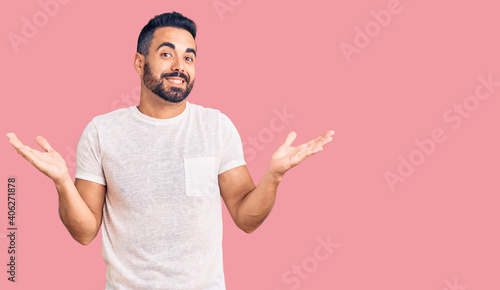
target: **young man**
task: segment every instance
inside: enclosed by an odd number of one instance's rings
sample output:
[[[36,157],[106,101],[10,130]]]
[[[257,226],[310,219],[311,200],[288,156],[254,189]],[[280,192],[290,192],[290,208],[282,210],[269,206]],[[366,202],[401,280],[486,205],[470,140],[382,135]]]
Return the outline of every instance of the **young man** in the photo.
[[[156,16],[141,30],[134,62],[136,70],[141,77],[140,105],[118,110],[94,118],[85,129],[77,147],[77,168],[74,185],[68,171],[64,160],[41,135],[35,139],[45,152],[36,151],[21,143],[13,133],[7,134],[10,142],[22,156],[54,181],[59,194],[59,210],[62,221],[74,239],[85,245],[90,244],[103,224],[102,239],[103,257],[108,265],[106,276],[106,289],[225,289],[222,253],[222,221],[220,195],[224,201],[235,224],[245,232],[251,233],[263,222],[273,207],[277,188],[285,172],[306,158],[322,150],[323,146],[332,140],[333,131],[328,131],[314,140],[296,147],[290,147],[297,135],[292,131],[272,156],[268,169],[259,184],[255,186],[245,164],[241,140],[236,129],[228,117],[217,110],[202,107],[185,101],[195,82],[196,42],[196,27],[194,22],[178,13],[174,12]]]

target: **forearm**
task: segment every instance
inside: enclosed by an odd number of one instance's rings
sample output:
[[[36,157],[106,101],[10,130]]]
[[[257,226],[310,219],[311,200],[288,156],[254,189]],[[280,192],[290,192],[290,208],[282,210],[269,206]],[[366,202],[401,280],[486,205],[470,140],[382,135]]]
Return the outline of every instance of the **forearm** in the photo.
[[[238,210],[237,224],[241,229],[247,233],[250,233],[259,227],[271,211],[274,205],[276,197],[277,187],[284,176],[280,175],[274,174],[268,169],[265,173],[259,184],[244,197],[240,202]]]
[[[95,237],[98,231],[99,227],[96,216],[94,214],[87,205],[80,195],[77,189],[69,176],[63,182],[55,182],[56,188],[59,194],[59,212],[61,220],[73,238],[81,244],[86,245],[90,243]]]

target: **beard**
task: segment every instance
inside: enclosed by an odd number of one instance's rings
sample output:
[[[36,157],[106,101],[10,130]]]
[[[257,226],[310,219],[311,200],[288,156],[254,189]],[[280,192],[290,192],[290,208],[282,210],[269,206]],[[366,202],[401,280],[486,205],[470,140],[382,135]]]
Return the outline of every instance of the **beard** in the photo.
[[[165,73],[160,76],[160,78],[156,78],[152,73],[148,62],[146,60],[144,68],[143,82],[146,88],[161,98],[169,102],[178,103],[182,101],[187,98],[190,93],[192,89],[194,84],[194,78],[192,82],[191,82],[189,77],[183,73],[179,72]],[[171,87],[166,90],[164,84],[164,80],[169,77],[178,77],[183,78],[186,84],[186,88],[176,87]]]

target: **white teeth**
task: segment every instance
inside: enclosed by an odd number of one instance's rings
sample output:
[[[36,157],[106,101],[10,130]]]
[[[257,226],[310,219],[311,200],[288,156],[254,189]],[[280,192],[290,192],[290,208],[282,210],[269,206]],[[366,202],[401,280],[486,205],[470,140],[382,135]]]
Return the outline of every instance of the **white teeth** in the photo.
[[[183,81],[183,80],[169,79],[168,80],[177,84],[181,84]]]

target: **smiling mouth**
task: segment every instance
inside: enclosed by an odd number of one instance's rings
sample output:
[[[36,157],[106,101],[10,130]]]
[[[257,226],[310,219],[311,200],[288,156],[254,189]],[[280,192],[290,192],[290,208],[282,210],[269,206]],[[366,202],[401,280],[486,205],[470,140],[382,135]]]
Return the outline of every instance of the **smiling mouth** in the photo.
[[[179,85],[184,83],[185,81],[181,79],[173,78],[166,78],[168,81],[174,84]]]

